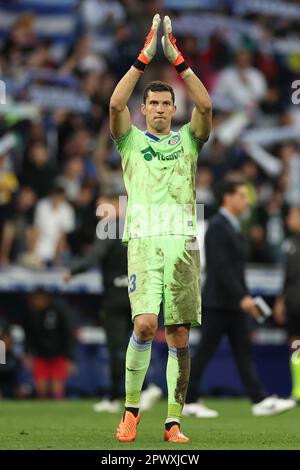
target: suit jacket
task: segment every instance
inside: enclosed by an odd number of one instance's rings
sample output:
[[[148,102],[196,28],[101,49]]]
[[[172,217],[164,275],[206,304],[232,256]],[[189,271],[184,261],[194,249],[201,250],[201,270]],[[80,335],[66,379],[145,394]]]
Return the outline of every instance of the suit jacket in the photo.
[[[222,214],[218,212],[211,220],[205,238],[206,262],[206,279],[203,291],[203,305],[207,308],[213,308],[229,310],[240,310],[239,303],[242,298],[248,294],[244,276],[245,265],[244,241],[241,234],[236,231],[228,219]]]
[[[295,234],[290,238],[289,243],[286,244],[285,249],[286,258],[285,259],[285,266],[284,293],[287,310],[287,313],[295,315],[300,316],[300,236]]]

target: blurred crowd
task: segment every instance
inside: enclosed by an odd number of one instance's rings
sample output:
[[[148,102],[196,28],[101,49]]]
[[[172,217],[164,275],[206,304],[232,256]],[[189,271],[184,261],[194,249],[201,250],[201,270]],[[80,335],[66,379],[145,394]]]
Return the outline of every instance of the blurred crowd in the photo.
[[[250,208],[243,222],[248,248],[248,261],[259,263],[279,263],[282,256],[282,244],[287,234],[286,215],[290,206],[300,205],[300,119],[299,106],[292,103],[293,84],[300,72],[300,1],[286,2],[285,15],[280,8],[282,1],[266,1],[261,9],[256,2],[232,1],[196,2],[117,0],[70,0],[73,29],[67,41],[60,42],[59,37],[51,36],[49,28],[41,32],[39,11],[22,11],[1,35],[0,50],[0,67],[2,79],[6,86],[6,104],[0,104],[0,265],[20,264],[34,268],[65,264],[69,258],[86,253],[95,236],[96,206],[99,196],[125,193],[119,157],[110,138],[108,127],[108,104],[114,86],[132,64],[141,48],[154,13],[169,14],[173,19],[178,45],[187,61],[206,86],[213,99],[214,109],[212,134],[199,159],[197,175],[197,202],[205,204],[205,218],[209,218],[216,210],[213,189],[215,183],[229,176],[242,176],[247,180]],[[169,82],[175,89],[177,112],[174,126],[178,127],[189,119],[191,108],[183,83],[163,57],[160,51],[139,84],[130,102],[134,123],[143,128],[144,124],[138,106],[145,83],[152,79],[161,79]],[[1,12],[8,8],[7,2],[0,2]],[[34,3],[43,5],[46,0]],[[14,1],[9,4],[27,3]]]

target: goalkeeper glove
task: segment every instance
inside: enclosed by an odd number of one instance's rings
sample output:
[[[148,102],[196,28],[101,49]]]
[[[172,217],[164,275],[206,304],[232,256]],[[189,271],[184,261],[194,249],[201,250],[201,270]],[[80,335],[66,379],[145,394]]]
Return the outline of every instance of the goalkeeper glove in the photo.
[[[146,38],[144,46],[135,62],[131,67],[141,73],[145,73],[144,72],[146,65],[150,63],[156,53],[158,28],[159,28],[161,22],[160,15],[156,14],[153,19],[152,25],[150,30]]]
[[[181,76],[186,75],[192,71],[188,65],[185,61],[181,53],[178,49],[176,45],[176,40],[172,33],[172,25],[171,20],[169,16],[165,16],[163,22],[164,34],[162,38],[162,45],[164,53],[166,57],[175,67],[177,71]]]

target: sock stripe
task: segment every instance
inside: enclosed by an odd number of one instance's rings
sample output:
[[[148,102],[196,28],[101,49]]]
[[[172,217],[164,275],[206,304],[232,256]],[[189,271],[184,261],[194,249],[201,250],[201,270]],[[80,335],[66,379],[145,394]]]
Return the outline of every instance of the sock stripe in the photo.
[[[130,339],[130,343],[133,348],[138,351],[145,351],[151,348],[152,340],[148,341],[142,341],[137,338],[133,332],[132,335]]]
[[[169,346],[169,355],[175,359],[177,359],[177,349],[178,348],[174,347]]]

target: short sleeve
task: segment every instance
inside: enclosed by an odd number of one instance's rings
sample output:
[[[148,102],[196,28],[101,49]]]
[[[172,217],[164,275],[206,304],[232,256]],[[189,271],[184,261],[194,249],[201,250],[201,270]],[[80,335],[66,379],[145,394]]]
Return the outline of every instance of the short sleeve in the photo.
[[[181,127],[179,131],[183,141],[185,142],[185,145],[191,149],[192,153],[194,153],[197,159],[199,153],[201,150],[203,146],[207,141],[209,137],[209,135],[205,141],[196,137],[194,133],[191,132],[190,126],[190,122]]]
[[[113,142],[114,140],[115,145],[121,156],[121,157],[130,150],[130,148],[132,145],[133,138],[134,132],[134,126],[131,126],[131,127],[125,135],[120,138],[115,138],[112,136]]]
[[[143,132],[134,126],[132,126],[129,130],[125,135],[118,139],[114,138],[113,139],[115,143],[116,147],[120,154],[122,162],[126,165],[126,162],[132,159],[132,157],[136,151],[136,150],[140,143],[143,136]]]

